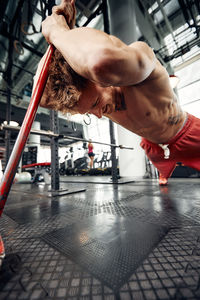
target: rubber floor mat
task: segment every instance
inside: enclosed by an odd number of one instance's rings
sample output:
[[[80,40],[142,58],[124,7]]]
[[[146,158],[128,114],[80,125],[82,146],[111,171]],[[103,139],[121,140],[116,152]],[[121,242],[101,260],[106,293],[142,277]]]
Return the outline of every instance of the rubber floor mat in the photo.
[[[5,210],[5,214],[9,216],[12,219],[19,224],[34,223],[36,223],[42,219],[56,215],[60,213],[66,213],[74,209],[74,206],[66,204],[64,204],[60,205],[57,201],[51,201],[47,202],[47,201],[39,204],[28,206],[17,208],[13,208],[11,209],[9,208]]]
[[[83,221],[71,224],[65,227],[48,233],[42,236],[42,239],[51,246],[64,254],[73,261],[85,269],[105,284],[115,290],[119,289],[120,286],[125,283],[128,279],[142,262],[152,251],[165,235],[168,231],[168,227],[159,226],[139,221],[134,219],[128,220],[123,217],[115,216],[111,216],[107,214],[96,215]]]

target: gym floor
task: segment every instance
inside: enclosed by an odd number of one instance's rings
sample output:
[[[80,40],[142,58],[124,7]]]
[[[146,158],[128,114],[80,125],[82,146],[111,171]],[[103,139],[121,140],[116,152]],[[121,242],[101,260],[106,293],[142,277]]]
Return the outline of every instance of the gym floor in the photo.
[[[15,299],[93,299],[98,300],[123,299],[200,299],[200,200],[199,189],[200,179],[196,178],[188,179],[170,179],[168,187],[159,187],[156,180],[144,180],[115,185],[105,184],[110,178],[79,177],[79,182],[72,182],[78,178],[72,177],[71,183],[62,181],[61,188],[72,191],[78,188],[83,191],[57,197],[52,197],[46,184],[13,184],[3,215],[0,219],[0,231],[5,244],[6,254],[0,274],[0,299],[10,300]]]

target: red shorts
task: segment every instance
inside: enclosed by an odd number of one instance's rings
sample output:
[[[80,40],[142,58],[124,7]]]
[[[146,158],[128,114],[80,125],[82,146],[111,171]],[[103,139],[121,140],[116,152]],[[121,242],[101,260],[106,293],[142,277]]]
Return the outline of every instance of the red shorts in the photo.
[[[188,114],[188,117],[186,122],[182,129],[170,140],[166,144],[169,150],[169,158],[165,160],[164,150],[157,144],[151,142],[143,138],[140,145],[144,149],[147,156],[153,164],[163,176],[167,178],[170,177],[175,167],[177,162],[181,162],[185,165],[193,168],[200,171],[200,120],[192,115]]]

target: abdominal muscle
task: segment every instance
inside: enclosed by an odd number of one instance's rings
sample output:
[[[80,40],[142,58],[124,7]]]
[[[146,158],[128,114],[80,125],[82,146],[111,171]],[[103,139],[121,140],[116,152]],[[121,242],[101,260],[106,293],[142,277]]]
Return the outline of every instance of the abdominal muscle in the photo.
[[[167,143],[170,139],[174,137],[181,128],[184,123],[186,117],[186,113],[182,111],[175,98],[167,99],[166,97],[162,99],[156,99],[155,94],[153,99],[149,100],[148,98],[140,93],[139,94],[135,93],[134,98],[130,97],[125,93],[124,93],[126,105],[126,109],[124,111],[114,112],[110,115],[108,117],[117,123],[136,134],[140,136],[145,138],[154,143],[161,144]]]
[[[180,130],[185,119],[185,112],[181,112],[181,115],[178,123],[170,126],[167,121],[167,120],[160,121],[156,126],[150,126],[146,129],[147,128],[141,128],[141,130],[135,130],[134,132],[134,129],[130,130],[141,136],[154,143],[159,144],[165,144],[169,142],[179,131]]]

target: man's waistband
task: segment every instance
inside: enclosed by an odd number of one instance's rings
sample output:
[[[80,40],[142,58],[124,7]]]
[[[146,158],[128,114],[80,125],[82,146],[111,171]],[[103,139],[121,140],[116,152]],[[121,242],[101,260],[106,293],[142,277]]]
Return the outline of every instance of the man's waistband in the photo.
[[[192,121],[193,116],[191,114],[187,113],[186,112],[186,117],[181,127],[178,131],[174,137],[173,137],[166,143],[164,144],[171,144],[175,142],[188,128],[190,125]]]
[[[186,113],[186,117],[181,127],[176,134],[176,135],[166,142],[161,145],[168,145],[174,143],[178,138],[182,136],[191,124],[192,122],[193,117],[194,119],[193,115],[192,115],[188,113]],[[159,145],[160,144],[154,143],[145,138],[142,138],[143,141],[147,143],[155,145]]]

